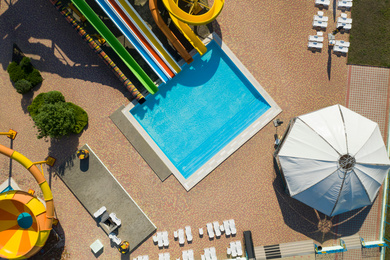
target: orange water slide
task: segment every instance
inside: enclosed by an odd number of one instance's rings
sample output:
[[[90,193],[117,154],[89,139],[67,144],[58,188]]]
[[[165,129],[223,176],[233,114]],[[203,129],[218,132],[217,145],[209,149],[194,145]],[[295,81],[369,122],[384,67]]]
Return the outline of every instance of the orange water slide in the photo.
[[[185,48],[177,38],[175,35],[164,22],[159,12],[157,5],[157,0],[149,0],[149,8],[150,10],[154,20],[157,25],[167,38],[172,44],[174,48],[178,51],[179,54],[188,64],[192,62],[193,60],[192,56],[189,54]]]

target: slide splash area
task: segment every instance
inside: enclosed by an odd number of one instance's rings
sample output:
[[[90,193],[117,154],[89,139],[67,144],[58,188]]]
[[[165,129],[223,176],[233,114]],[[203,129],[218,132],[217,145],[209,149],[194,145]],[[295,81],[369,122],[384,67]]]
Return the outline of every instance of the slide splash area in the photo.
[[[141,83],[151,94],[155,94],[158,90],[157,86],[153,82],[149,77],[142,69],[133,58],[127,51],[124,46],[120,43],[109,29],[105,25],[84,0],[72,0],[73,3],[87,19],[91,24],[98,32],[107,42],[111,47],[123,61]]]
[[[36,166],[27,158],[23,155],[0,144],[0,153],[9,157],[15,160],[21,164],[32,174],[42,190],[46,206],[46,208],[40,200],[28,193],[23,191],[7,191],[0,194],[0,258],[15,259],[25,259],[32,256],[42,249],[51,231],[54,215],[54,204],[51,190],[43,175]]]

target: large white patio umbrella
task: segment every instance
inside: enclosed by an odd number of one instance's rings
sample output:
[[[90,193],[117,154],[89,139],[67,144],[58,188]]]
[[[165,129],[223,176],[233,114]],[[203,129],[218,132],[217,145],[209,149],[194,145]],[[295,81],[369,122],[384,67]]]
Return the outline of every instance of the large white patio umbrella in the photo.
[[[356,209],[373,203],[384,180],[390,168],[390,161],[377,123],[370,120],[340,105],[334,105],[293,119],[276,156],[279,161],[289,194],[294,198],[329,216],[332,216]]]

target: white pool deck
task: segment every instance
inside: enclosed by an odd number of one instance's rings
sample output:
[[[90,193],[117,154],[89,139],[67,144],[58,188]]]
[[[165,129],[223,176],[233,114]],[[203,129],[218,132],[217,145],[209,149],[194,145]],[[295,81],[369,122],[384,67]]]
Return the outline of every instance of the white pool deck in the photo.
[[[138,131],[148,144],[172,172],[174,175],[187,191],[188,191],[204,178],[245,143],[278,115],[282,110],[265,90],[228,47],[220,38],[217,34],[213,33],[204,40],[205,45],[212,40],[215,41],[245,76],[257,90],[270,106],[268,110],[241,133],[230,142],[189,177],[185,179],[178,169],[174,165],[129,111],[135,106],[135,103],[130,103],[121,111],[129,121]]]

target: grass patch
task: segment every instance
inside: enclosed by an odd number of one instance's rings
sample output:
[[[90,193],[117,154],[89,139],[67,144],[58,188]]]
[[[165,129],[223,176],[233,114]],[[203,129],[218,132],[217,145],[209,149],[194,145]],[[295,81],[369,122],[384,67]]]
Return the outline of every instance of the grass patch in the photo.
[[[352,15],[353,20],[350,38],[350,43],[351,43],[348,56],[348,64],[365,65],[385,67],[390,67],[390,0],[353,0]]]

